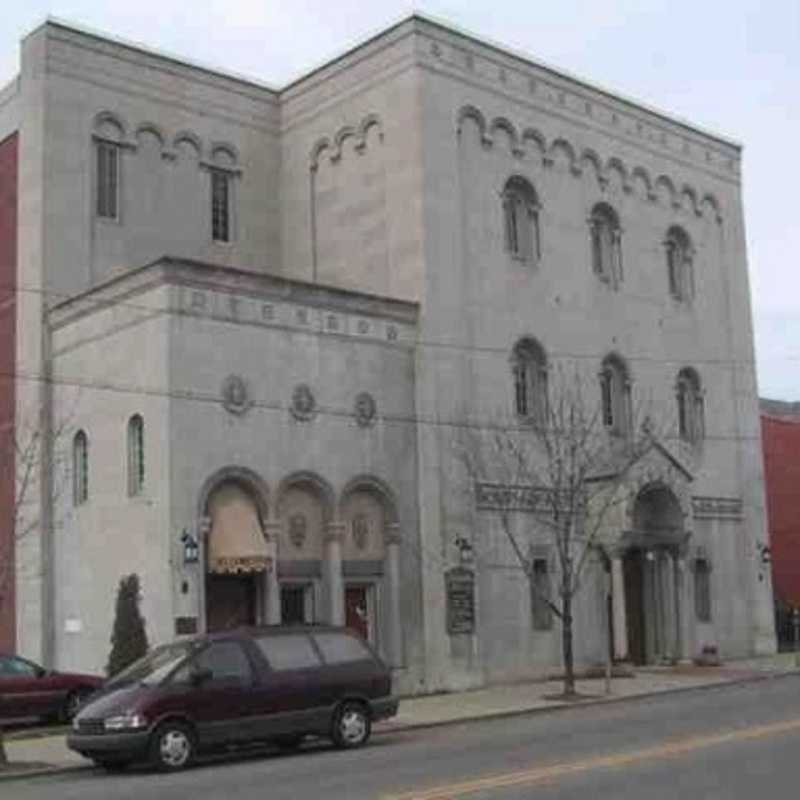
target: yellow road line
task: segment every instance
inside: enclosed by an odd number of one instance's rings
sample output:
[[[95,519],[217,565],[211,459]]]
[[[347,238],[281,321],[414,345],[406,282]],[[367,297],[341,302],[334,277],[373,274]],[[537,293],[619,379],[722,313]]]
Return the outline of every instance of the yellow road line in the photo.
[[[565,762],[513,772],[503,773],[463,782],[445,784],[435,787],[386,796],[384,800],[451,800],[463,795],[491,789],[533,784],[595,769],[618,767],[650,759],[667,758],[685,755],[695,750],[732,742],[743,741],[800,730],[800,718],[672,741],[668,741],[656,746],[633,751],[609,754],[572,762]]]

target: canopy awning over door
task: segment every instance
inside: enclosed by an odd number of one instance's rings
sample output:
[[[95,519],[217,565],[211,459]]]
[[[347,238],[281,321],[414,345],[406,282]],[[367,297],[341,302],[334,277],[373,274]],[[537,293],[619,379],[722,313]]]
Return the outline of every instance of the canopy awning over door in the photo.
[[[265,540],[255,505],[243,490],[233,484],[219,488],[212,496],[209,510],[212,521],[208,542],[208,571],[214,573],[229,574],[257,572],[271,569],[273,560],[272,549]]]

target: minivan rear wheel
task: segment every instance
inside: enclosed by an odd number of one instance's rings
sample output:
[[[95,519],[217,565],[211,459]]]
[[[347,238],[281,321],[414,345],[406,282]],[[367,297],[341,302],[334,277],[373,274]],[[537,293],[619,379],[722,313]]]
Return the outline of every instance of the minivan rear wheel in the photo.
[[[190,726],[178,721],[168,721],[158,726],[152,736],[150,746],[150,760],[156,768],[162,771],[176,771],[187,767],[192,763],[195,753],[195,740],[194,733]]]
[[[370,716],[363,703],[351,701],[341,705],[334,717],[332,731],[332,738],[336,747],[348,749],[362,746],[369,738],[371,731],[371,723]]]

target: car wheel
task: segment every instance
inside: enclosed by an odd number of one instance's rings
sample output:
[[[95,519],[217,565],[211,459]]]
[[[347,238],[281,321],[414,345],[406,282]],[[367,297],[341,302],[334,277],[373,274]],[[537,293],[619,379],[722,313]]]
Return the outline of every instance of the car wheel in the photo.
[[[70,722],[73,718],[86,698],[91,694],[92,690],[88,689],[76,689],[69,692],[64,701],[58,715],[58,720],[63,723]]]
[[[346,702],[340,706],[333,720],[332,738],[336,746],[342,748],[355,748],[365,744],[369,738],[371,730],[371,720],[367,709],[363,703],[357,702]]]
[[[161,724],[152,735],[150,746],[150,759],[154,766],[162,771],[177,771],[190,765],[194,759],[195,751],[195,739],[193,730],[186,724],[176,721]]]

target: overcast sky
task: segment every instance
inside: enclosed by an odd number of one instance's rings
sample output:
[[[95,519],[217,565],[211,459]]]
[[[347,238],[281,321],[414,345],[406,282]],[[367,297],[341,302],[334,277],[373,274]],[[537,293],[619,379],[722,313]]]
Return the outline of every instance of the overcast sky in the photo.
[[[206,0],[197,4],[178,0],[138,0],[134,3],[102,0],[6,0],[0,20],[0,86],[17,71],[20,38],[50,14],[91,28],[279,85],[407,14],[412,7],[524,52],[537,59],[744,142],[744,193],[760,391],[763,396],[800,401],[800,130],[800,0],[666,0],[522,2],[425,1],[414,4],[393,0]]]

